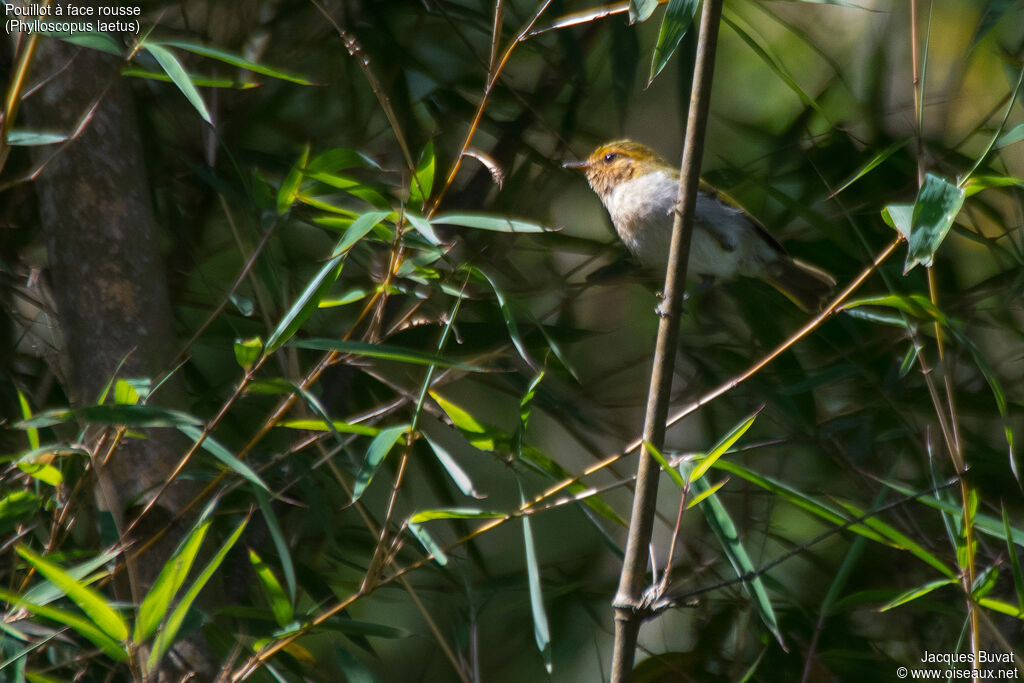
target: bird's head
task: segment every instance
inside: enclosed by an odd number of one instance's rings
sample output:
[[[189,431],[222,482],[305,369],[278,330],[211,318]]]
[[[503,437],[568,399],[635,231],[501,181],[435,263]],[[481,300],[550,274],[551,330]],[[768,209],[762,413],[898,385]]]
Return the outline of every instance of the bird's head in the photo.
[[[603,199],[619,184],[655,171],[667,169],[672,172],[672,168],[663,157],[646,145],[629,140],[621,140],[598,146],[585,160],[564,163],[562,167],[583,171],[592,189]]]

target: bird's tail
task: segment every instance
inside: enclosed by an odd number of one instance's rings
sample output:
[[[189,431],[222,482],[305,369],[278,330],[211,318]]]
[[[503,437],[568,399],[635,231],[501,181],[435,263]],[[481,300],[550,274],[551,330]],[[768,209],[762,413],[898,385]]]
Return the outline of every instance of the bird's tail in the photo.
[[[824,305],[836,281],[829,273],[815,266],[797,259],[787,258],[782,261],[783,267],[779,273],[766,281],[788,298],[805,312],[812,313],[819,311]]]

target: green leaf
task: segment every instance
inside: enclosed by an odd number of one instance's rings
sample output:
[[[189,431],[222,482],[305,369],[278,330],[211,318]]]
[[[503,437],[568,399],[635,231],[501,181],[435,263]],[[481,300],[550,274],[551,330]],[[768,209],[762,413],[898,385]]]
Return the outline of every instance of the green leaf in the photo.
[[[702,508],[708,523],[739,578],[743,579],[743,584],[750,595],[763,622],[782,647],[786,648],[772,605],[762,581],[741,540],[730,516],[719,500],[718,496],[705,497]],[[697,479],[690,484],[698,496],[708,490],[709,486],[704,479]]]
[[[469,372],[487,372],[486,368],[472,365],[449,359],[433,354],[391,345],[322,338],[314,338],[295,342],[290,345],[300,348],[329,351],[419,365],[433,365],[451,368]]]
[[[115,560],[119,556],[119,551],[106,551],[75,566],[67,568],[64,571],[75,580],[81,581],[88,585],[102,577],[108,575],[106,571],[93,575],[102,566]],[[65,596],[66,592],[58,585],[48,580],[35,585],[21,594],[21,598],[38,605],[46,605]]]
[[[128,654],[123,644],[110,636],[91,622],[69,611],[53,607],[35,604],[24,599],[15,593],[0,588],[0,599],[14,606],[22,608],[41,617],[66,625],[102,649],[105,654],[116,661],[122,662],[128,660]]]
[[[908,246],[908,253],[904,269],[904,275],[919,263],[929,268],[933,264],[935,252],[947,234],[963,204],[964,198],[964,190],[945,178],[929,173],[919,191],[913,210]]]
[[[670,477],[678,488],[684,489],[686,484],[679,472],[674,468],[670,464],[660,451],[650,442],[644,441],[643,444],[649,454]]]
[[[353,502],[359,499],[371,481],[374,475],[392,448],[401,436],[408,431],[410,425],[399,425],[384,429],[371,441],[366,457],[357,475],[353,490]]]
[[[39,555],[24,546],[18,545],[17,553],[30,564],[43,576],[61,589],[90,619],[105,634],[116,641],[122,642],[128,639],[128,627],[122,616],[112,608],[103,596],[67,573],[63,568]]]
[[[309,158],[310,151],[310,147],[307,143],[304,147],[296,164],[292,167],[282,183],[278,193],[276,201],[277,215],[280,216],[285,214],[289,210],[296,199],[307,163]]]
[[[845,190],[861,178],[873,170],[887,159],[894,153],[906,145],[911,140],[908,138],[902,140],[898,140],[876,155],[856,172],[837,189],[831,194],[829,198],[833,198]]]
[[[340,275],[343,266],[345,254],[340,254],[328,260],[310,281],[267,340],[265,353],[272,353],[292,338],[301,326],[318,307],[320,301],[328,292]]]
[[[444,214],[431,219],[431,224],[453,225],[461,227],[492,231],[514,233],[540,233],[554,230],[535,223],[503,217],[483,214]]]
[[[64,134],[41,131],[34,131],[22,129],[11,129],[7,134],[6,141],[9,146],[41,146],[55,144],[63,142],[69,139],[69,136]]]
[[[113,399],[116,404],[127,405],[134,405],[138,404],[140,400],[140,396],[138,392],[132,384],[123,379],[119,379],[115,382],[114,389]]]
[[[629,23],[632,24],[646,21],[652,15],[658,4],[658,0],[629,0]]]
[[[689,480],[691,484],[704,475],[707,470],[751,427],[761,409],[759,409],[753,413],[735,426],[725,435],[719,441],[704,458],[699,461],[690,472]]]
[[[269,602],[276,621],[280,627],[284,628],[294,621],[294,615],[291,603],[270,567],[265,563],[255,550],[249,548],[249,555],[250,562],[260,580]]]
[[[73,34],[59,36],[62,41],[73,44],[107,53],[119,57],[123,57],[121,46],[114,39],[110,34],[98,32],[77,32]]]
[[[374,427],[350,423],[334,420],[328,426],[323,419],[309,418],[307,419],[296,419],[284,420],[277,423],[275,427],[301,430],[318,431],[335,431],[343,433],[348,433],[359,434],[369,436],[376,436],[381,431]]]
[[[206,566],[183,596],[172,612],[155,638],[147,665],[150,672],[156,671],[159,662],[174,642],[186,615],[197,597],[243,532],[248,522],[247,518],[242,520],[228,539]]]
[[[85,421],[90,423],[137,427],[177,427],[185,425],[198,425],[203,423],[196,417],[180,411],[145,405],[120,405],[115,404],[89,406],[78,411],[79,416]]]
[[[269,489],[256,472],[230,452],[226,447],[221,444],[208,433],[201,443],[201,447],[208,452],[229,469],[265,491],[269,491]],[[201,428],[191,425],[180,425],[178,429],[195,442],[202,437],[203,432]]]
[[[992,610],[1015,618],[1024,620],[1024,609],[1018,607],[1010,604],[1003,601],[985,597],[978,600],[978,604]]]
[[[307,166],[308,171],[315,172],[335,173],[339,171],[357,167],[370,167],[380,170],[380,166],[373,159],[358,151],[346,148],[333,148],[319,154],[311,160]]]
[[[648,82],[649,86],[667,64],[692,22],[698,5],[698,0],[669,0],[661,25],[652,61]]]
[[[428,242],[433,245],[440,245],[442,242],[433,229],[430,222],[423,217],[411,212],[405,212],[405,218],[415,231],[421,235]]]
[[[448,562],[448,558],[441,545],[437,543],[424,527],[415,523],[409,523],[408,529],[424,548],[428,554],[432,556],[435,562],[440,566],[446,566]]]
[[[430,197],[433,185],[435,170],[435,162],[433,141],[428,141],[421,153],[410,186],[409,205],[422,207]]]
[[[377,225],[388,216],[390,212],[386,211],[372,211],[363,214],[356,218],[347,229],[343,237],[337,245],[331,256],[337,256],[347,251],[373,229]]]
[[[41,507],[42,500],[32,492],[23,490],[13,492],[0,499],[0,530],[6,532],[16,524],[22,522],[24,518],[31,514]]]
[[[1024,140],[1024,123],[1020,123],[1004,133],[996,140],[995,147],[1000,148],[1008,146]]]
[[[499,511],[476,508],[459,507],[457,508],[433,508],[419,511],[409,518],[409,523],[418,525],[430,521],[441,519],[502,519],[508,517],[507,513]]]
[[[143,46],[156,60],[159,65],[189,101],[204,120],[213,126],[213,120],[200,94],[177,58],[171,51],[157,43],[143,42]]]
[[[445,447],[424,433],[423,436],[434,453],[439,462],[452,480],[464,495],[478,499],[486,497],[477,492],[470,477],[449,452]]]
[[[264,492],[257,490],[256,497],[262,514],[278,554],[287,587],[290,604],[294,604],[296,597],[296,577],[294,565],[288,545],[286,541],[278,519],[270,503],[270,497]]]
[[[535,642],[545,662],[545,668],[550,676],[553,668],[551,642],[549,624],[543,600],[543,595],[531,523],[530,515],[523,515],[522,519],[523,523],[523,535],[531,608],[534,626]],[[520,482],[519,486],[520,500],[522,506],[526,505],[525,495]]]
[[[258,336],[242,339],[239,338],[235,340],[233,345],[235,358],[240,367],[248,373],[255,363],[260,357],[264,347],[262,339]]]
[[[143,600],[139,608],[133,636],[134,642],[140,643],[154,634],[167,615],[168,608],[183,584],[194,563],[211,523],[208,517],[212,507],[207,505],[207,509],[162,568],[157,578]]]
[[[24,472],[33,478],[55,487],[63,483],[63,477],[59,469],[50,465],[45,463],[29,462],[23,462],[19,460],[17,464],[20,470]]]
[[[277,79],[291,82],[302,85],[314,85],[311,81],[300,75],[269,67],[255,63],[240,56],[220,49],[185,41],[162,41],[162,45],[167,45],[224,62],[247,70]]]
[[[1008,515],[1005,506],[1002,506],[1002,519],[1005,532],[1005,539],[1011,566],[1013,580],[1019,608],[1024,612],[1024,574],[1016,547],[1014,546],[1011,528]]]
[[[782,62],[758,44],[758,42],[731,19],[728,13],[724,11],[722,21],[734,30],[739,37],[755,52],[765,65],[775,73],[805,104],[810,107],[827,120],[830,118],[814,98],[810,97],[797,83],[793,77],[783,65]]]
[[[29,422],[32,417],[32,409],[28,399],[21,390],[16,388],[16,391],[23,423]],[[38,429],[29,426],[26,430],[26,434],[29,444],[29,448],[34,450],[40,448],[40,441]]]
[[[914,205],[910,204],[890,204],[883,208],[881,215],[885,223],[900,233],[904,239],[909,239],[911,232],[911,228]]]
[[[884,612],[917,599],[943,586],[956,584],[957,580],[953,578],[946,578],[933,581],[904,592],[878,609],[880,612]]]

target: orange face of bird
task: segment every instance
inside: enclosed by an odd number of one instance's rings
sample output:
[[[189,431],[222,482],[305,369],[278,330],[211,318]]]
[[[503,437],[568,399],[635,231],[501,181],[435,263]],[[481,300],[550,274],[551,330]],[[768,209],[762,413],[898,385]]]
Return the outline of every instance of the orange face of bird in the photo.
[[[583,171],[593,190],[602,197],[611,192],[618,184],[646,174],[658,168],[668,168],[667,162],[650,147],[630,140],[622,140],[603,145],[594,150],[585,161],[565,162],[562,167]]]

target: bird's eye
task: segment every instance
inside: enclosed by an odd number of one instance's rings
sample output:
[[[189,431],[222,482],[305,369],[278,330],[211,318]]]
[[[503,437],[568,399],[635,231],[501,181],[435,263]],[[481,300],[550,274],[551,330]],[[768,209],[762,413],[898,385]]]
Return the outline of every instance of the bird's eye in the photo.
[[[604,155],[604,162],[609,163],[613,161],[617,158],[618,154],[613,152],[609,152]]]

